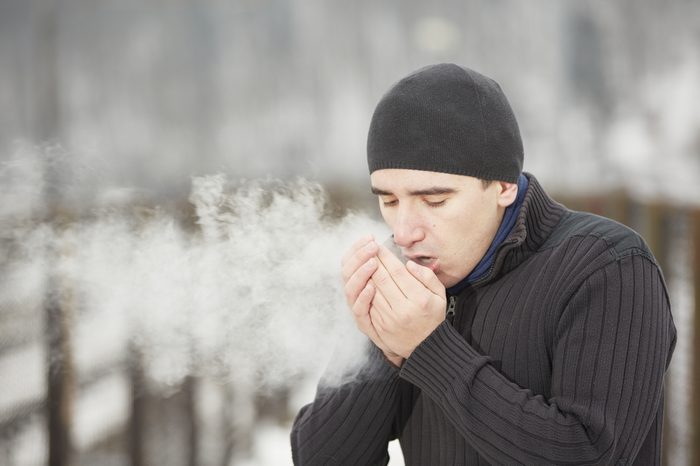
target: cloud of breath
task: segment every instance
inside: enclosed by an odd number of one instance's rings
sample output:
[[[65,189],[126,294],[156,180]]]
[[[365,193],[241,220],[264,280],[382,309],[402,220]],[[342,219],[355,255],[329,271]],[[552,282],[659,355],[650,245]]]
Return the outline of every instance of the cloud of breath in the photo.
[[[325,367],[333,368],[328,380],[339,380],[351,374],[364,359],[366,340],[356,329],[343,298],[339,269],[342,255],[357,237],[368,232],[381,239],[388,234],[384,226],[364,215],[350,214],[335,220],[324,214],[325,196],[320,186],[301,180],[294,182],[248,181],[235,186],[222,175],[193,178],[190,199],[196,218],[196,225],[184,225],[171,215],[156,209],[144,215],[107,212],[60,228],[43,224],[4,232],[25,251],[15,256],[5,270],[19,286],[0,289],[0,302],[22,303],[29,294],[41,295],[45,282],[38,271],[51,267],[71,296],[71,316],[75,323],[92,318],[113,323],[114,332],[121,332],[124,352],[128,341],[139,349],[149,380],[167,387],[178,383],[188,374],[214,375],[234,380],[243,377],[262,388],[286,385],[301,376],[319,373]],[[41,254],[48,249],[55,250],[52,266]]]

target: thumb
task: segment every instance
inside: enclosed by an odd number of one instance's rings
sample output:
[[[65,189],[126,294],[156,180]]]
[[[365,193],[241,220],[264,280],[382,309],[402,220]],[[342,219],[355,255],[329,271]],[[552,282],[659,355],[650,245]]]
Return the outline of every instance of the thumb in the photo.
[[[413,261],[408,261],[406,265],[407,270],[421,283],[431,292],[443,299],[445,298],[445,287],[430,268],[420,265]]]

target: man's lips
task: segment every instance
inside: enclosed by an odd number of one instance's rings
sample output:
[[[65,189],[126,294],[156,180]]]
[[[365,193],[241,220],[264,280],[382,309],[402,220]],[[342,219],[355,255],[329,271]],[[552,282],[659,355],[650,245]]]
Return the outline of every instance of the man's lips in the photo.
[[[430,268],[436,274],[439,267],[439,264],[437,258],[430,256],[423,255],[417,254],[413,254],[415,255],[410,255],[406,256],[406,258],[418,264]]]

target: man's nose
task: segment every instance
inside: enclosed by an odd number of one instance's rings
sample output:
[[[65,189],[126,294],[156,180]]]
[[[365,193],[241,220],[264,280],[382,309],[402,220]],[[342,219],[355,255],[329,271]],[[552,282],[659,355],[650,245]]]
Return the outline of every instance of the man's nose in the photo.
[[[415,243],[423,239],[424,235],[423,229],[420,226],[420,222],[418,216],[408,208],[399,207],[395,222],[393,226],[394,242],[399,246],[403,248],[409,248]]]

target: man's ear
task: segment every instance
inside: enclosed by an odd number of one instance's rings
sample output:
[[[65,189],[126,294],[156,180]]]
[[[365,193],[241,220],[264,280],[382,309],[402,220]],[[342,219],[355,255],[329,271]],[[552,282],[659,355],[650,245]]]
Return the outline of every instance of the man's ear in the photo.
[[[498,197],[498,205],[501,207],[507,207],[511,205],[515,200],[517,196],[518,192],[518,187],[517,183],[512,183],[497,181],[499,190]]]

